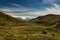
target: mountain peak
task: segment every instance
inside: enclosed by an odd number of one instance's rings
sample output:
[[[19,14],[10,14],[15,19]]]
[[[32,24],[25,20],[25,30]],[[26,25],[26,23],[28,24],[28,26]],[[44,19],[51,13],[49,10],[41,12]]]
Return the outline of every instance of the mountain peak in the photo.
[[[49,15],[44,15],[47,16],[60,16],[56,14],[47,14]]]

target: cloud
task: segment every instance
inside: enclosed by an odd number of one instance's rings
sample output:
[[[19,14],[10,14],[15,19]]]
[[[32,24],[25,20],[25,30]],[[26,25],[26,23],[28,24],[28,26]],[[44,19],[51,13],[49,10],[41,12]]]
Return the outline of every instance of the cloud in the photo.
[[[40,10],[29,8],[22,7],[16,8],[8,8],[10,7],[6,8],[0,8],[0,11],[5,12],[5,13],[10,15],[14,17],[22,17],[23,18],[24,17],[25,18],[29,17],[27,18],[32,18],[43,15],[50,14],[59,14],[60,16],[60,5],[56,4],[52,4],[53,6],[49,8],[45,7],[45,10]]]
[[[19,4],[9,3],[10,5],[17,6],[21,6]]]
[[[49,14],[59,14],[60,16],[60,5],[54,4],[53,7],[49,8],[46,7],[45,10],[39,11],[41,10],[33,11],[29,11],[19,14],[21,13],[15,14],[18,16],[22,16],[20,15],[25,16],[39,16]]]
[[[27,9],[20,9],[12,8],[14,9],[10,8],[0,8],[0,10],[7,13],[8,14],[10,14],[14,16],[37,16],[49,14],[60,14],[60,5],[54,4],[53,3],[53,7],[49,8],[45,7],[45,10],[40,11],[40,10],[29,9],[25,8]],[[31,11],[30,12],[30,10],[31,10]],[[34,11],[33,12],[33,10],[34,10]]]
[[[53,8],[60,9],[60,5],[56,4],[51,4],[55,7]]]
[[[1,13],[2,12],[13,13],[25,12],[29,10],[32,10],[27,8],[26,8],[22,6],[17,6],[19,7],[4,7],[0,8]]]
[[[43,3],[49,4],[53,4],[57,2],[57,0],[43,0]]]

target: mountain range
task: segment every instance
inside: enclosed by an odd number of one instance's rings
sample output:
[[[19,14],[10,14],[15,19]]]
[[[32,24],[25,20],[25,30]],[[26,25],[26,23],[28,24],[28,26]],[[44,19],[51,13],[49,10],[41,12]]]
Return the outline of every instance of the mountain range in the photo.
[[[60,15],[50,14],[44,16],[40,16],[36,18],[32,19],[28,21],[24,20],[20,18],[21,19],[15,18],[2,12],[0,12],[0,25],[17,25],[21,24],[28,22],[31,24],[31,23],[38,24],[47,25],[45,26],[49,25],[47,26],[53,25],[57,25],[59,23],[60,19]],[[27,23],[27,24],[28,24],[29,23]]]
[[[39,16],[36,18],[28,20],[24,20],[20,18],[15,18],[2,12],[0,12],[0,40],[60,40],[60,15],[50,14],[43,16]],[[54,25],[56,26],[51,26]]]

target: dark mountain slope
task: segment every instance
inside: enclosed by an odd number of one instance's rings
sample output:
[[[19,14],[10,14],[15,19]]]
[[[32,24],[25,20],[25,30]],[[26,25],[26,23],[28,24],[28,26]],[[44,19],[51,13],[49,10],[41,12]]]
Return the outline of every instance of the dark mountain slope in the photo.
[[[22,20],[17,19],[12,17],[11,16],[6,14],[2,12],[0,12],[0,25],[15,25],[23,22],[22,21]]]
[[[49,25],[53,25],[59,22],[60,20],[60,15],[50,14],[44,16],[40,16],[34,19],[30,20],[30,22],[37,23],[38,24]]]

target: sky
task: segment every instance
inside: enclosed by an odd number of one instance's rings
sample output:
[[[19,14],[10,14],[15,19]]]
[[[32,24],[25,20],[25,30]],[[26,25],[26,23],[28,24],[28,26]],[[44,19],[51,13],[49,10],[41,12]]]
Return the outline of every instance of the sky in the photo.
[[[20,17],[24,19],[27,18],[33,18],[44,15],[49,14],[56,14],[60,15],[60,0],[0,0],[0,11],[5,13],[14,17]]]

